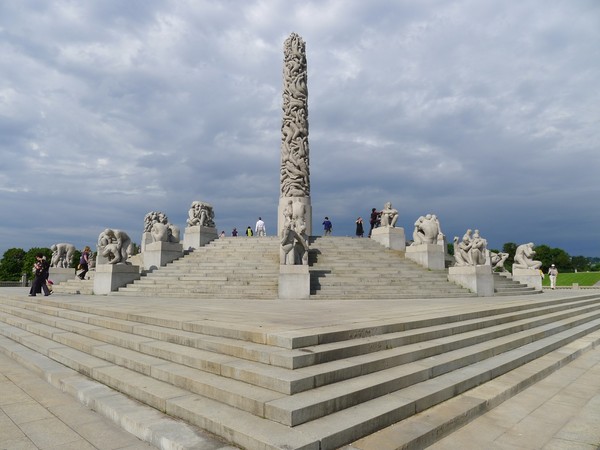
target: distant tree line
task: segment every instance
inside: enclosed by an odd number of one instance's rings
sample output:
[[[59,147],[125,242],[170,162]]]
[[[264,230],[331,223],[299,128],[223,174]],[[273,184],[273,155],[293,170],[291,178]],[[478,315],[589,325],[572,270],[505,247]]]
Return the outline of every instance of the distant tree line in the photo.
[[[28,250],[27,252],[20,248],[12,248],[6,251],[0,261],[0,281],[19,281],[24,273],[30,280],[33,276],[33,266],[35,262],[35,254],[42,253],[50,263],[52,255],[52,251],[48,248],[41,248],[35,247]],[[81,255],[80,251],[76,249],[69,267],[76,268],[79,262]]]

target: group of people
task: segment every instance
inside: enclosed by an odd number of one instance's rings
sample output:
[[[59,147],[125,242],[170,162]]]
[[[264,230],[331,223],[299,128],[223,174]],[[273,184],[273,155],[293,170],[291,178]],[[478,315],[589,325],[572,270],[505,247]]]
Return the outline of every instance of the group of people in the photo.
[[[43,292],[44,296],[48,296],[52,294],[52,282],[49,278],[51,264],[43,253],[40,252],[35,255],[36,260],[33,266],[33,270],[34,278],[29,292],[29,296],[36,296]],[[77,277],[83,281],[89,269],[89,261],[91,254],[91,250],[89,246],[86,246],[81,254],[77,270]]]
[[[255,225],[254,229],[249,225],[245,231],[245,235],[248,237],[251,237],[255,235],[259,237],[263,237],[266,236],[266,226],[264,220],[260,216]],[[234,227],[231,232],[231,237],[237,237],[239,233],[236,227]],[[226,237],[226,232],[221,230],[220,237],[222,238]]]

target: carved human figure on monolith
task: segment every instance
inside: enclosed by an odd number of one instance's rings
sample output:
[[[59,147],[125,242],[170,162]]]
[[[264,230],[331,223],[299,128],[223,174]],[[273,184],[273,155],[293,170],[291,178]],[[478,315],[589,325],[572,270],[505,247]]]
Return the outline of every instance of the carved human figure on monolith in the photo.
[[[308,113],[307,100],[308,96],[307,83],[307,66],[305,50],[305,43],[299,35],[292,33],[284,43],[284,66],[283,75],[284,79],[283,102],[283,110],[281,156],[280,188],[282,197],[305,197],[310,196],[309,165],[308,124]]]
[[[127,261],[128,257],[133,254],[133,244],[127,233],[120,230],[107,228],[99,235],[98,242],[98,254],[107,259],[109,264],[129,264]]]
[[[513,268],[528,269],[538,269],[542,266],[542,262],[537,260],[532,260],[536,253],[534,249],[534,244],[530,242],[531,243],[523,244],[518,246],[515,252]]]
[[[67,243],[58,243],[51,246],[52,255],[51,260],[50,267],[63,268],[67,268],[71,265],[74,253],[76,249],[74,245]]]

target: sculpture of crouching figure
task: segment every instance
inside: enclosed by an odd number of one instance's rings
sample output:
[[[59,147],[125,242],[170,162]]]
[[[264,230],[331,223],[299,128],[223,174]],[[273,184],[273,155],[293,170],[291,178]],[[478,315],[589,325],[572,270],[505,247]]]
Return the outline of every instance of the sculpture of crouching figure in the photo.
[[[542,261],[532,260],[536,253],[534,249],[534,243],[526,243],[518,246],[515,253],[513,268],[534,269],[539,269],[542,265]]]
[[[128,235],[124,231],[113,229],[106,229],[99,235],[98,242],[98,253],[102,256],[108,259],[108,264],[129,264],[127,261],[128,257],[133,254],[133,244]]]
[[[66,243],[58,243],[51,246],[52,255],[50,265],[50,267],[63,268],[69,268],[73,259],[73,256],[76,249],[74,245]]]

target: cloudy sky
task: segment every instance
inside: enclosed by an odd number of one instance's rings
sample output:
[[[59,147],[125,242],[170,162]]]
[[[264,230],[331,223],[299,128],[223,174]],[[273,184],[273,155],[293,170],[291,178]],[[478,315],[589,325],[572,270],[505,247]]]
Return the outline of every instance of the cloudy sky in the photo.
[[[545,244],[564,249],[572,255],[600,256],[600,2],[596,0],[458,0],[318,0],[310,1],[246,0],[7,0],[0,2],[0,204],[0,254],[10,248],[48,247],[59,242],[93,246],[105,227],[123,229],[139,244],[146,212],[161,211],[183,229],[191,201],[200,200],[213,204],[218,230],[244,229],[262,216],[270,233],[275,229],[279,189],[283,41],[294,31],[304,38],[307,47],[313,234],[321,234],[323,216],[331,217],[335,235],[354,235],[354,220],[390,200],[400,213],[399,223],[410,237],[414,222],[421,214],[436,213],[449,240],[470,228],[479,229],[491,248],[501,248],[504,242]]]

